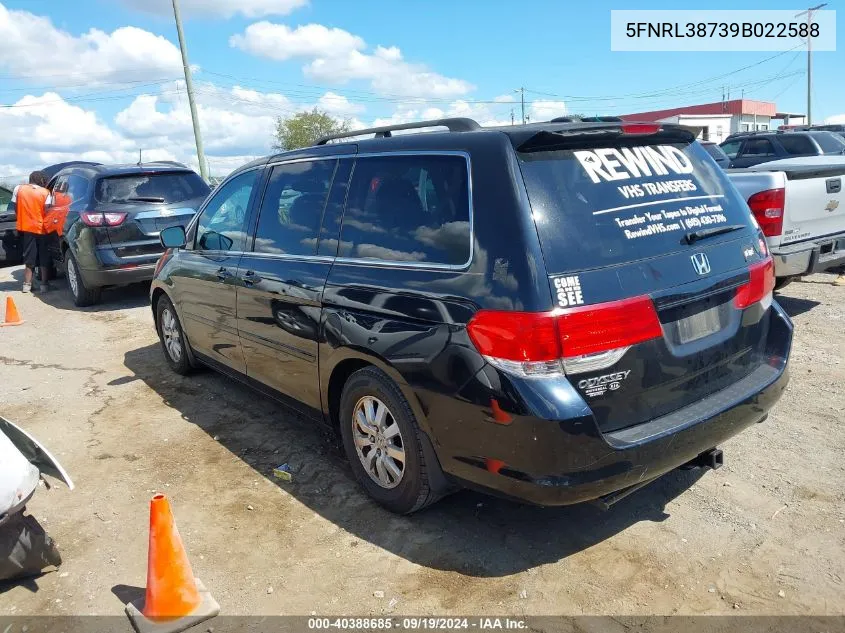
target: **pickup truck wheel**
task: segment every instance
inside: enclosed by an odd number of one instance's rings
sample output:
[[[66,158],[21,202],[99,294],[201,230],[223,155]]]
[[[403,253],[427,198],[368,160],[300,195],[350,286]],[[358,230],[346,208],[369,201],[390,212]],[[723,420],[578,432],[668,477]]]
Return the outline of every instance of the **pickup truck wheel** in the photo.
[[[795,281],[796,277],[792,276],[784,277],[776,278],[774,290],[778,291],[785,287],[794,281]]]
[[[432,484],[429,477],[430,466],[426,461],[422,445],[421,433],[409,404],[398,387],[380,370],[374,367],[367,367],[352,374],[347,381],[342,392],[339,414],[344,449],[356,478],[374,500],[395,513],[410,514],[423,508],[437,500],[441,495]]]
[[[81,274],[77,262],[69,249],[65,255],[65,273],[68,283],[68,288],[71,294],[74,304],[79,307],[83,307],[92,305],[98,302],[101,296],[101,288],[98,287],[90,288],[86,286]]]

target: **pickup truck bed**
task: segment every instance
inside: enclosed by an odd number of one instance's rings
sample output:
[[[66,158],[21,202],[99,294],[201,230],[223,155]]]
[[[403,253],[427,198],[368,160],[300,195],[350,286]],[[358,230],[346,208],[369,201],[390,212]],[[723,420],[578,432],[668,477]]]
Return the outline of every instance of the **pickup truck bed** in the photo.
[[[828,270],[845,265],[845,204],[842,187],[845,176],[845,159],[838,157],[806,157],[769,162],[742,170],[728,170],[729,178],[746,201],[763,229],[775,262],[775,275],[780,279]]]

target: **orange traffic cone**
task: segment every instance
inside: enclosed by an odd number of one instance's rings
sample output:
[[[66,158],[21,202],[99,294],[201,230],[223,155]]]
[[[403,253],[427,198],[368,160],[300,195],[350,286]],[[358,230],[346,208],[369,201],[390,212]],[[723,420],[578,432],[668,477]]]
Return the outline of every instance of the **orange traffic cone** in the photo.
[[[6,306],[5,321],[0,326],[15,326],[24,323],[24,321],[21,317],[11,296],[8,296],[6,300]]]
[[[173,518],[169,502],[163,494],[156,494],[150,502],[150,524],[146,594],[142,604],[127,604],[126,611],[135,630],[141,633],[152,631],[163,633],[176,633],[217,615],[221,609],[199,580],[195,578]]]

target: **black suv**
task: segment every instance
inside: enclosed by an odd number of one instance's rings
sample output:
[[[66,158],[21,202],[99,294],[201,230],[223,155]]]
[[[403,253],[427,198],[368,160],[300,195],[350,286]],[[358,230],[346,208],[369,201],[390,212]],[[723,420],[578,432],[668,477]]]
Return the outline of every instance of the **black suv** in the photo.
[[[792,323],[773,299],[773,264],[764,239],[727,177],[687,130],[671,125],[606,122],[565,122],[483,129],[469,119],[448,119],[352,132],[306,148],[257,160],[232,173],[212,194],[191,224],[162,231],[163,254],[151,290],[151,304],[166,360],[180,374],[201,363],[216,368],[337,429],[355,474],[372,498],[398,513],[414,512],[458,486],[468,486],[539,504],[568,504],[599,498],[607,505],[680,465],[720,465],[719,443],[765,418],[786,387]],[[450,131],[393,135],[397,129],[445,127]]]
[[[799,156],[838,155],[845,154],[845,140],[831,131],[763,131],[732,134],[719,146],[730,159],[730,168],[743,168],[775,160]]]
[[[103,287],[123,285],[152,279],[156,261],[163,251],[159,239],[160,230],[168,227],[187,224],[209,192],[209,187],[195,172],[178,163],[160,162],[131,165],[76,164],[61,170],[50,181],[51,196],[48,200],[45,223],[52,255],[57,267],[64,267],[72,297],[76,306],[86,306],[98,301]]]

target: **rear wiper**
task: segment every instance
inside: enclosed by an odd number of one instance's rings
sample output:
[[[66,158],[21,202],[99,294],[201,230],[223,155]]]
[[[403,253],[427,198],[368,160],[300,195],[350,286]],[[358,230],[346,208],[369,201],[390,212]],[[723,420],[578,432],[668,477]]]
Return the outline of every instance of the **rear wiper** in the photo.
[[[682,239],[682,243],[692,244],[700,240],[719,235],[747,228],[745,224],[734,224],[725,226],[702,229],[686,233]]]
[[[140,196],[138,197],[131,197],[126,199],[126,201],[152,202],[162,203],[166,200],[162,197],[150,197]]]

